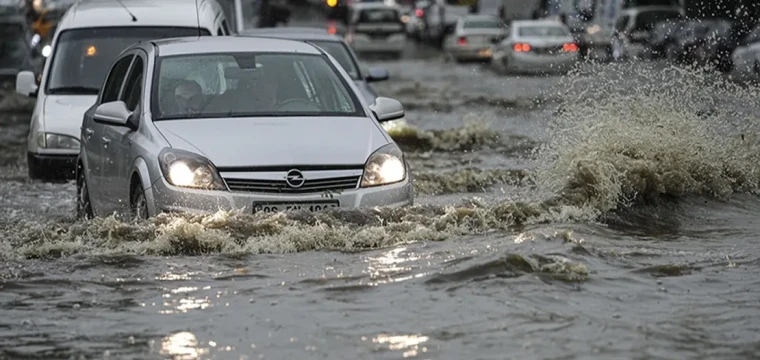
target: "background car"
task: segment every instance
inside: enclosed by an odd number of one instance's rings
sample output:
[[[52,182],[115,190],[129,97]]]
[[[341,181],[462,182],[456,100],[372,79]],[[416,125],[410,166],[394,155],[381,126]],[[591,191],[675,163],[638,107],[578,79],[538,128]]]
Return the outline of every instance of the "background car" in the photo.
[[[0,86],[4,89],[13,89],[17,75],[20,71],[28,71],[33,73],[35,78],[41,73],[44,63],[44,59],[41,55],[39,40],[27,25],[25,17],[19,14],[9,14],[5,15],[0,15]]]
[[[405,111],[398,101],[380,97],[369,107],[348,78],[339,71],[341,65],[325,55],[322,49],[304,42],[250,37],[188,37],[138,43],[129,48],[117,59],[95,104],[85,113],[81,136],[84,141],[77,165],[78,217],[102,216],[117,213],[143,218],[163,212],[214,212],[220,209],[270,213],[293,209],[318,210],[335,207],[404,206],[413,204],[413,183],[404,154],[379,124],[403,117]],[[150,88],[145,88],[146,79],[153,79]]]
[[[492,45],[500,42],[506,37],[507,27],[501,19],[494,15],[467,15],[458,20],[453,36],[447,37],[444,47],[445,52],[457,61],[470,60],[490,61],[492,56]]]
[[[456,23],[461,16],[478,13],[480,2],[479,0],[434,0],[430,6],[424,13],[424,20],[425,24],[424,35],[424,41],[429,44],[437,47],[442,48],[446,37],[453,33]]]
[[[760,73],[760,25],[758,25],[749,32],[749,34],[740,40],[738,46],[733,52],[731,56],[733,67],[732,74],[741,79],[756,79]]]
[[[346,36],[346,41],[357,53],[390,54],[397,58],[401,57],[406,46],[405,26],[401,21],[401,16],[398,9],[381,3],[371,2],[373,3],[358,3],[351,6],[349,12],[348,32]]]
[[[308,41],[320,47],[337,60],[348,74],[358,88],[365,100],[370,104],[374,103],[378,96],[377,93],[369,83],[388,80],[389,75],[386,69],[381,67],[375,67],[368,69],[368,71],[363,70],[355,53],[341,37],[334,35],[323,29],[317,28],[299,27],[295,28],[292,27],[288,28],[258,29],[252,29],[241,32],[240,36],[253,36]]]
[[[674,41],[667,49],[667,58],[671,61],[677,64],[694,64],[697,60],[698,52],[704,51],[703,46],[710,29],[707,23],[700,21],[688,21],[680,32],[674,37]]]
[[[650,36],[648,41],[651,58],[658,59],[666,57],[666,49],[673,44],[677,35],[683,28],[687,20],[680,19],[678,20],[668,20],[659,22],[650,33]]]
[[[643,58],[650,57],[648,40],[651,38],[651,34],[658,23],[670,20],[678,20],[684,17],[684,11],[682,8],[673,6],[646,6],[623,10],[616,20],[612,42],[612,56],[614,60],[622,60],[632,58]]]
[[[537,20],[535,21],[513,21],[508,30],[505,40],[492,48],[493,58],[491,63],[499,69],[509,72],[540,73],[559,73],[568,71],[580,60],[578,46],[568,28],[562,23],[551,20]]]

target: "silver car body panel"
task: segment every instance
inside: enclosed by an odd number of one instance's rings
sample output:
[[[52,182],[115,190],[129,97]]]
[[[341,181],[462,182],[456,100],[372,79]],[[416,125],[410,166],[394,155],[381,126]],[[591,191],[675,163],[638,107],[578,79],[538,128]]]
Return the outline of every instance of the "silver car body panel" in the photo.
[[[572,68],[580,59],[579,52],[562,52],[563,44],[576,43],[566,26],[558,22],[550,20],[540,20],[538,21],[516,21],[512,22],[508,37],[493,48],[493,63],[497,66],[501,67],[508,71],[544,73],[549,72],[565,72]],[[519,35],[519,27],[526,26],[557,26],[565,28],[567,35],[554,37],[524,37]],[[533,50],[526,52],[518,52],[513,49],[514,45],[520,43],[528,43]],[[542,52],[534,51],[538,49]]]
[[[145,69],[142,100],[138,108],[142,115],[137,130],[93,122],[93,115],[98,103],[86,111],[81,136],[83,144],[79,158],[88,186],[92,208],[96,216],[129,213],[132,178],[144,189],[150,215],[174,211],[207,213],[219,210],[252,210],[254,201],[279,202],[329,201],[338,200],[341,207],[405,206],[413,204],[414,193],[412,175],[406,163],[406,178],[398,183],[367,188],[358,187],[365,164],[372,153],[393,141],[373,115],[366,100],[359,96],[359,90],[335,59],[324,53],[357,97],[366,116],[360,117],[305,117],[192,119],[151,121],[150,105],[152,83],[156,52],[162,56],[223,52],[240,52],[249,50],[320,54],[321,50],[307,43],[278,39],[235,37],[202,37],[156,41],[132,45],[120,58],[134,53],[145,59]],[[208,158],[216,167],[228,190],[201,190],[172,186],[164,177],[160,168],[158,155],[165,148],[186,150]],[[299,169],[307,181],[316,185],[303,184],[303,188],[328,190],[307,192],[281,187],[289,171]]]

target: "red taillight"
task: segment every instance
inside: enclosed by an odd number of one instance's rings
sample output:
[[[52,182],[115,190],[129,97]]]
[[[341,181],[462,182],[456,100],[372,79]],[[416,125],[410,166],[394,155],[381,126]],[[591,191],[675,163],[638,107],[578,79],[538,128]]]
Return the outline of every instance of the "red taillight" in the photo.
[[[574,52],[578,51],[578,47],[576,44],[572,43],[568,43],[563,45],[563,50],[566,52]]]
[[[464,37],[460,37],[458,40],[458,44],[461,46],[463,46],[467,44],[467,39]]]
[[[531,46],[529,44],[523,43],[518,43],[513,46],[513,49],[518,52],[528,52],[531,50]]]
[[[424,10],[420,9],[416,9],[415,12],[415,16],[419,18],[422,18],[424,15]]]
[[[333,34],[333,35],[337,33],[337,29],[334,23],[332,23],[332,22],[328,24],[328,26],[327,30],[329,34]]]

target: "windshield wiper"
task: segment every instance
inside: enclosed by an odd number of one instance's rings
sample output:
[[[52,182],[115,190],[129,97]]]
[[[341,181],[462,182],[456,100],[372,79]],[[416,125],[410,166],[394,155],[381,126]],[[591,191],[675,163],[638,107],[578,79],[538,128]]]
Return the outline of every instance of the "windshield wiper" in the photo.
[[[48,90],[48,94],[54,94],[75,95],[96,95],[99,93],[99,89],[91,87],[79,86],[66,86],[60,87],[52,88]]]

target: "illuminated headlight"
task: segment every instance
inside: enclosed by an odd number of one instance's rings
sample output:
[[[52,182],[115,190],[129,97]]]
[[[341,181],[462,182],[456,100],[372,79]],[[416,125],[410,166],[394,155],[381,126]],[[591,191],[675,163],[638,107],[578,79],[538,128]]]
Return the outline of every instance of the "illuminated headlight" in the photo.
[[[41,51],[41,54],[45,57],[49,57],[51,53],[52,49],[50,45],[45,45]]]
[[[37,143],[38,147],[42,148],[51,149],[63,149],[80,150],[80,143],[78,139],[74,137],[65,135],[48,133],[39,133],[37,136]]]
[[[170,184],[180,187],[215,190],[224,190],[226,188],[214,165],[207,159],[199,155],[182,150],[166,148],[159,155],[159,161],[162,173],[165,178]]]
[[[379,149],[370,156],[365,166],[361,184],[361,187],[369,187],[392,184],[403,181],[406,177],[406,168],[402,151],[394,144],[389,144]]]

